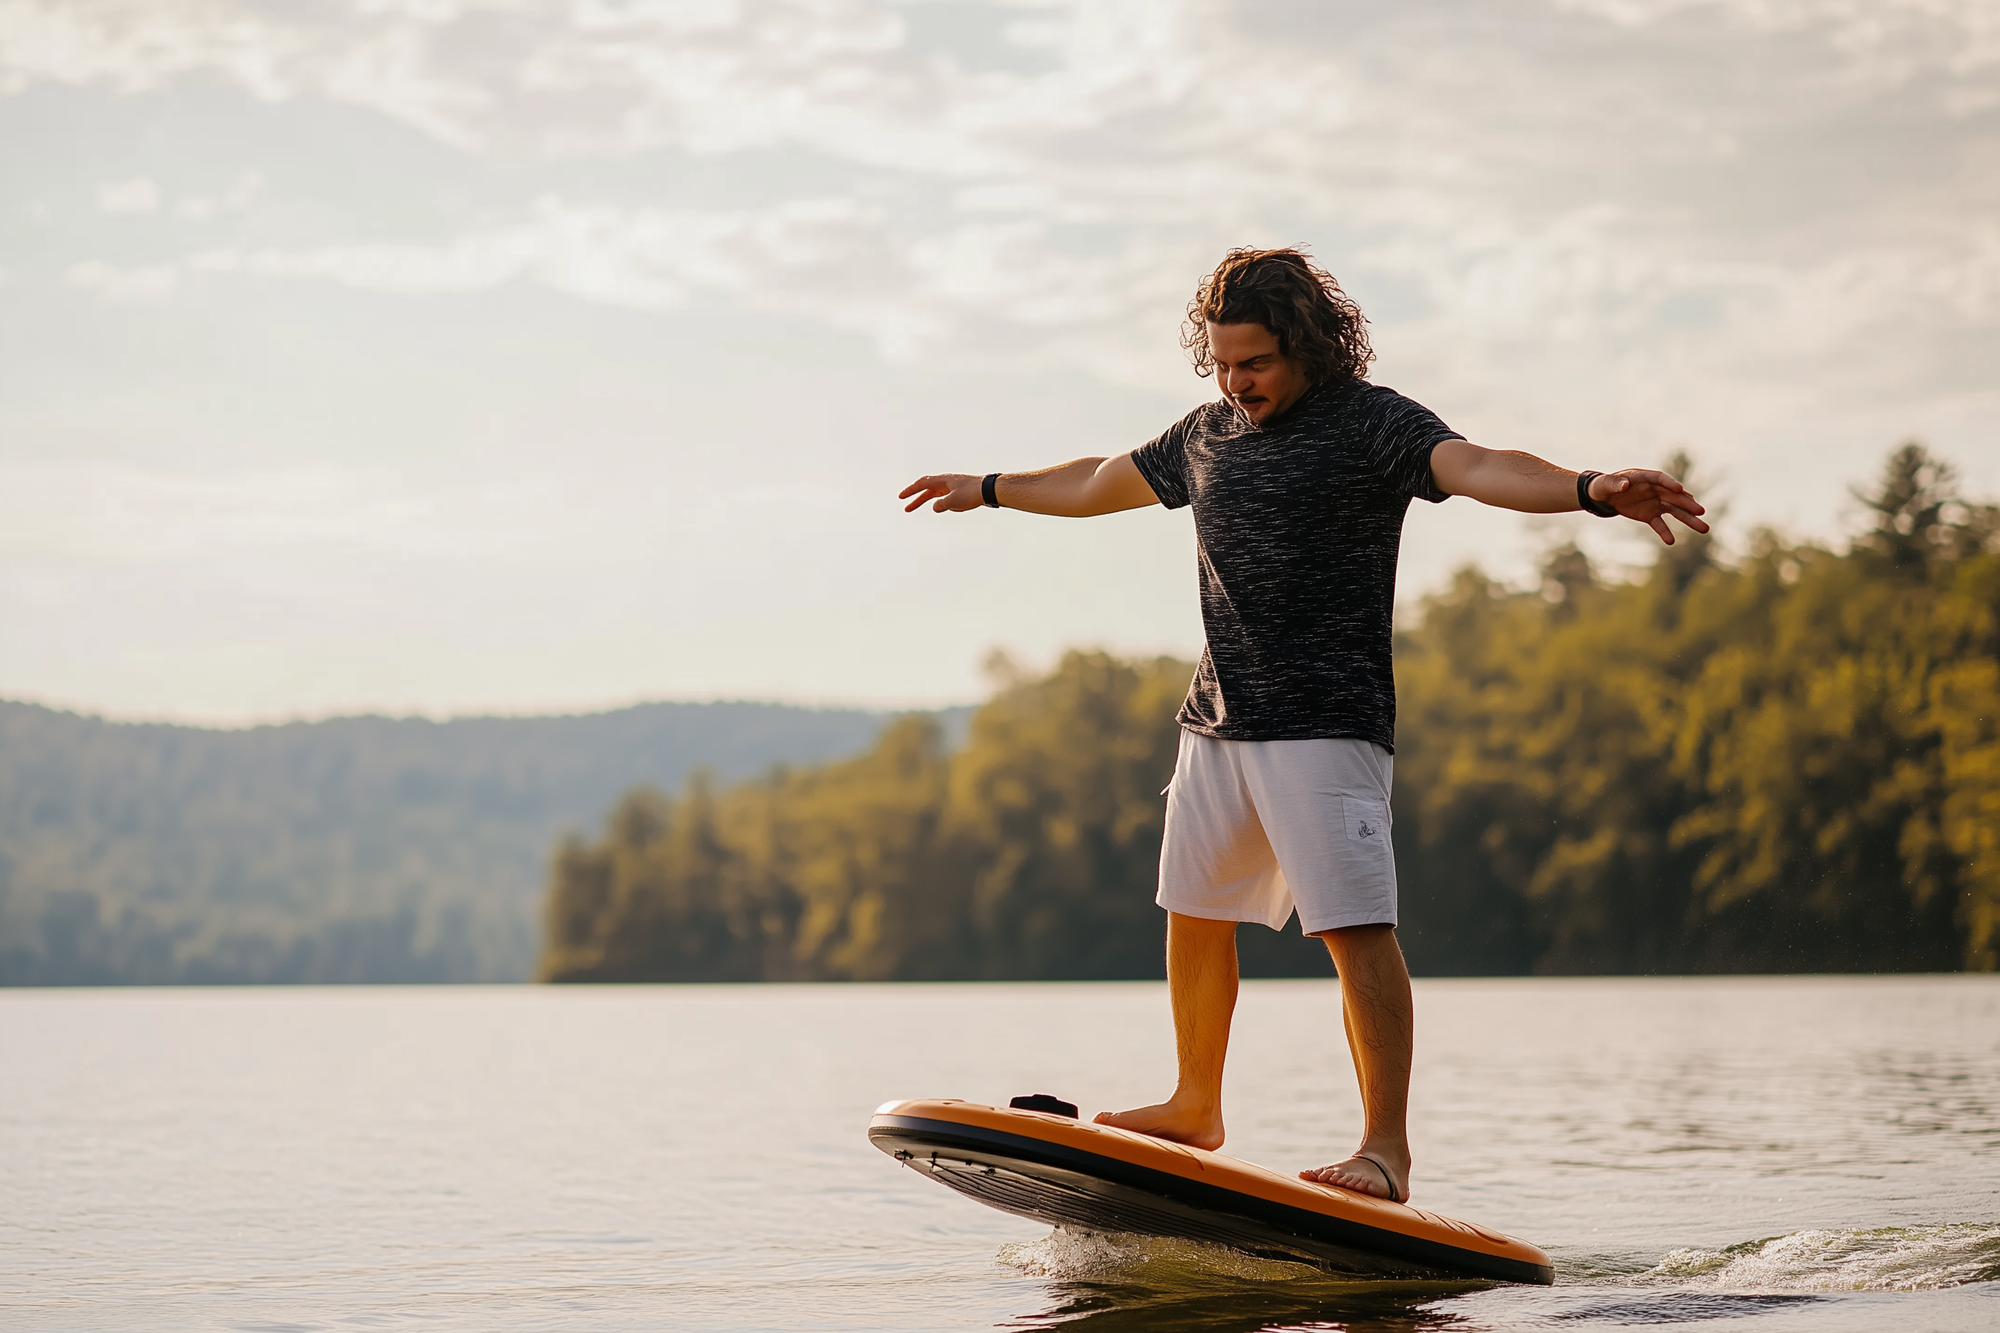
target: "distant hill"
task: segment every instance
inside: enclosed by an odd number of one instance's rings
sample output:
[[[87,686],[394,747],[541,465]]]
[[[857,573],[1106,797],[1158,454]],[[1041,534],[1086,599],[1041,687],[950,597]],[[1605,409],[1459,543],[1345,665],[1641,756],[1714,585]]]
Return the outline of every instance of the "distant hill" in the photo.
[[[0,702],[0,984],[497,981],[529,978],[538,949],[538,911],[551,849],[564,831],[592,829],[621,793],[636,785],[675,789],[696,768],[732,781],[784,764],[816,764],[866,750],[888,714],[755,703],[653,704],[586,716],[432,720],[359,717],[232,730],[113,722],[21,703]],[[962,731],[963,710],[943,719]]]

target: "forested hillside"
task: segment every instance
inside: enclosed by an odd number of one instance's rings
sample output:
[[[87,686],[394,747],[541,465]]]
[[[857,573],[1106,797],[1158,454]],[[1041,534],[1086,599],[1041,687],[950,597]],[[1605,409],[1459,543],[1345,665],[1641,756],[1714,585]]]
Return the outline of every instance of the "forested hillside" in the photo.
[[[587,716],[433,721],[363,717],[237,730],[114,723],[22,704],[0,703],[0,984],[518,980],[531,974],[537,945],[537,908],[549,848],[563,830],[593,825],[619,792],[636,783],[679,784],[698,765],[736,779],[778,762],[816,762],[864,750],[883,725],[883,715],[855,710],[811,710],[764,704],[658,704]]]
[[[1401,871],[1405,946],[1415,970],[1433,974],[1994,969],[2000,941],[2000,568],[1994,507],[1958,500],[1949,470],[1908,445],[1864,496],[1873,521],[1844,551],[1758,533],[1741,559],[1723,563],[1706,540],[1684,536],[1635,581],[1606,581],[1573,546],[1551,553],[1537,590],[1508,590],[1471,568],[1426,603],[1398,640],[1400,705],[1394,833]],[[865,756],[727,787],[698,782],[675,796],[638,789],[619,802],[600,838],[563,844],[551,869],[542,975],[559,981],[1158,976],[1162,923],[1150,896],[1186,663],[1075,652],[1046,677],[1010,680],[974,717],[968,744],[951,753],[923,718],[897,722]],[[1246,927],[1246,972],[1326,970],[1315,943]]]

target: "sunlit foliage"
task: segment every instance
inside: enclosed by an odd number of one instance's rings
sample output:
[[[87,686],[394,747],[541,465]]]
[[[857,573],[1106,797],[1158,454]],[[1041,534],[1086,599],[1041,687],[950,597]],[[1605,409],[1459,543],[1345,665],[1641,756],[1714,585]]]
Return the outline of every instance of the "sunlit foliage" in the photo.
[[[1150,897],[1164,808],[1158,794],[1173,765],[1173,715],[1191,668],[1170,659],[1126,663],[1101,653],[1074,652],[1047,678],[1023,678],[996,662],[1004,687],[974,718],[966,746],[947,757],[935,722],[915,715],[892,724],[869,754],[833,766],[775,773],[720,793],[698,780],[678,800],[644,789],[623,799],[599,843],[568,842],[556,853],[542,974],[557,979],[733,980],[1135,976],[1156,971],[1160,925]]]
[[[1637,583],[1603,586],[1574,547],[1551,555],[1539,593],[1506,592],[1471,570],[1424,606],[1420,624],[1398,646],[1403,715],[1398,771],[1399,850],[1423,904],[1419,925],[1453,971],[1626,971],[1992,969],[2000,936],[1995,666],[2000,580],[1993,507],[1957,501],[1950,471],[1911,444],[1890,457],[1879,485],[1863,497],[1875,520],[1845,555],[1758,532],[1742,560],[1721,565],[1705,541],[1682,539]]]

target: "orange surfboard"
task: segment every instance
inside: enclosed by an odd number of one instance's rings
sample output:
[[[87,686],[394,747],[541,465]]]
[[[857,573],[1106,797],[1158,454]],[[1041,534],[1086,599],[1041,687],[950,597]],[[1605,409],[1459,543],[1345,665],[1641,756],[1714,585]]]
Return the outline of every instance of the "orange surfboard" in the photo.
[[[1059,1114],[945,1099],[890,1102],[877,1109],[868,1131],[871,1143],[898,1161],[983,1204],[1053,1226],[1190,1239],[1370,1277],[1469,1277],[1521,1283],[1552,1284],[1549,1258],[1530,1243],[1418,1208],[1274,1173],[1248,1162]]]

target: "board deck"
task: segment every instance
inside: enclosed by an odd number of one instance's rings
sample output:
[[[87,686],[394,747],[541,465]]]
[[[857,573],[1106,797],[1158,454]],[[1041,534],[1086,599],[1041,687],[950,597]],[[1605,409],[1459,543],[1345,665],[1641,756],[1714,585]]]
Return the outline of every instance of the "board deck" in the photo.
[[[1054,1226],[1191,1239],[1367,1277],[1468,1277],[1520,1283],[1552,1284],[1554,1275],[1547,1255],[1527,1242],[1429,1211],[1283,1175],[1237,1159],[1062,1115],[945,1099],[890,1102],[877,1109],[868,1131],[871,1143],[903,1164],[991,1207]]]

